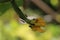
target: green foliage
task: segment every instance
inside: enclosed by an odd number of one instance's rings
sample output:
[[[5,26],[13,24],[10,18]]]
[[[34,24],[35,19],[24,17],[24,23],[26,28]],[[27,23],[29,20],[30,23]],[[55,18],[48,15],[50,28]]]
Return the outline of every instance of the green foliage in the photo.
[[[4,3],[0,3],[0,13],[1,11],[0,16],[4,14],[4,12],[10,8],[13,8],[10,2],[5,2],[7,3],[2,2]],[[18,6],[22,6],[23,2],[23,0],[15,0]]]
[[[0,13],[1,11],[0,17],[3,13],[4,15],[4,12],[10,8],[11,8],[11,4],[8,2],[6,3],[0,3]]]

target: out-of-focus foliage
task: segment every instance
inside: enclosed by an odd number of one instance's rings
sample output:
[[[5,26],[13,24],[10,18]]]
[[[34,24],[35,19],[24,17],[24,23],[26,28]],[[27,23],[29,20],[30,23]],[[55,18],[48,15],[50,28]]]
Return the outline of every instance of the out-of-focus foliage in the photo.
[[[2,26],[1,25],[2,31],[1,33],[4,35],[1,36],[3,40],[8,40],[6,39],[11,40],[18,40],[16,39],[20,38],[24,40],[36,40],[36,36],[35,36],[33,31],[32,31],[30,27],[29,29],[29,24],[23,24],[19,23],[15,20],[14,19],[9,22],[9,23]]]
[[[49,5],[52,9],[57,10],[58,6],[58,1],[60,0],[43,0],[47,5],[48,3],[48,7]]]
[[[0,16],[4,14],[4,12],[10,8],[13,8],[10,2],[5,2],[7,3],[0,3]],[[18,6],[22,6],[23,2],[23,0],[15,0]]]
[[[32,30],[31,28],[29,28],[29,24],[22,24],[17,22],[16,20],[13,19],[13,20],[10,21],[8,24],[5,24],[5,25],[1,24],[2,25],[1,28],[2,28],[2,33],[3,35],[0,37],[3,38],[3,40],[9,39],[8,40],[15,40],[19,38],[19,39],[23,39],[23,40],[36,40],[37,39],[37,40],[53,40],[53,39],[59,40],[59,37],[60,37],[60,31],[59,30],[60,30],[60,25],[55,25],[55,24],[48,24],[48,25],[46,25],[47,28],[46,31],[44,33],[35,32],[35,33]],[[38,33],[38,34],[36,34],[36,33]],[[35,34],[36,34],[36,37]],[[14,21],[12,22],[12,21]],[[3,23],[3,22],[2,22]],[[38,35],[38,36],[37,35]]]
[[[58,6],[58,4],[59,0],[51,0],[50,2],[52,6]]]

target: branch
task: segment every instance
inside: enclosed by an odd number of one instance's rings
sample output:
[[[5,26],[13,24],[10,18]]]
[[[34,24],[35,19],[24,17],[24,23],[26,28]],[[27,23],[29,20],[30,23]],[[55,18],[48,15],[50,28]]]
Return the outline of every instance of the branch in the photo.
[[[11,3],[14,9],[20,18],[24,20],[28,23],[31,24],[30,21],[30,19],[29,21],[19,8],[15,2],[15,0],[12,0]]]

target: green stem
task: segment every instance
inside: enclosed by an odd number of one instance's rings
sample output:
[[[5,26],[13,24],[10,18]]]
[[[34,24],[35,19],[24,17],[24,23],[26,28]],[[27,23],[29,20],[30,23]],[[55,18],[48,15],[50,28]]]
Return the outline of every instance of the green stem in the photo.
[[[14,9],[17,13],[20,18],[24,20],[28,23],[31,24],[30,22],[32,22],[26,18],[26,17],[19,8],[15,2],[15,0],[12,0],[11,3]]]

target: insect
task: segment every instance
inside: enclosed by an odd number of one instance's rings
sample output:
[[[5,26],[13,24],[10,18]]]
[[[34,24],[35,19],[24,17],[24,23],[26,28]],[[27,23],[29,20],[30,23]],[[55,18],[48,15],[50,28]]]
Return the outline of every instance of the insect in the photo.
[[[46,23],[42,17],[38,17],[40,18],[33,18],[31,21],[32,24],[30,26],[33,31],[44,32],[45,31],[44,28],[46,24]],[[28,8],[31,2],[32,1],[26,0],[24,0],[23,8],[26,9]],[[35,6],[35,8],[36,8],[36,7]]]
[[[41,18],[34,19],[32,20],[33,24],[30,26],[32,29],[32,30],[40,32],[44,32],[45,31],[44,27],[45,28],[46,23],[43,18],[39,17]]]

